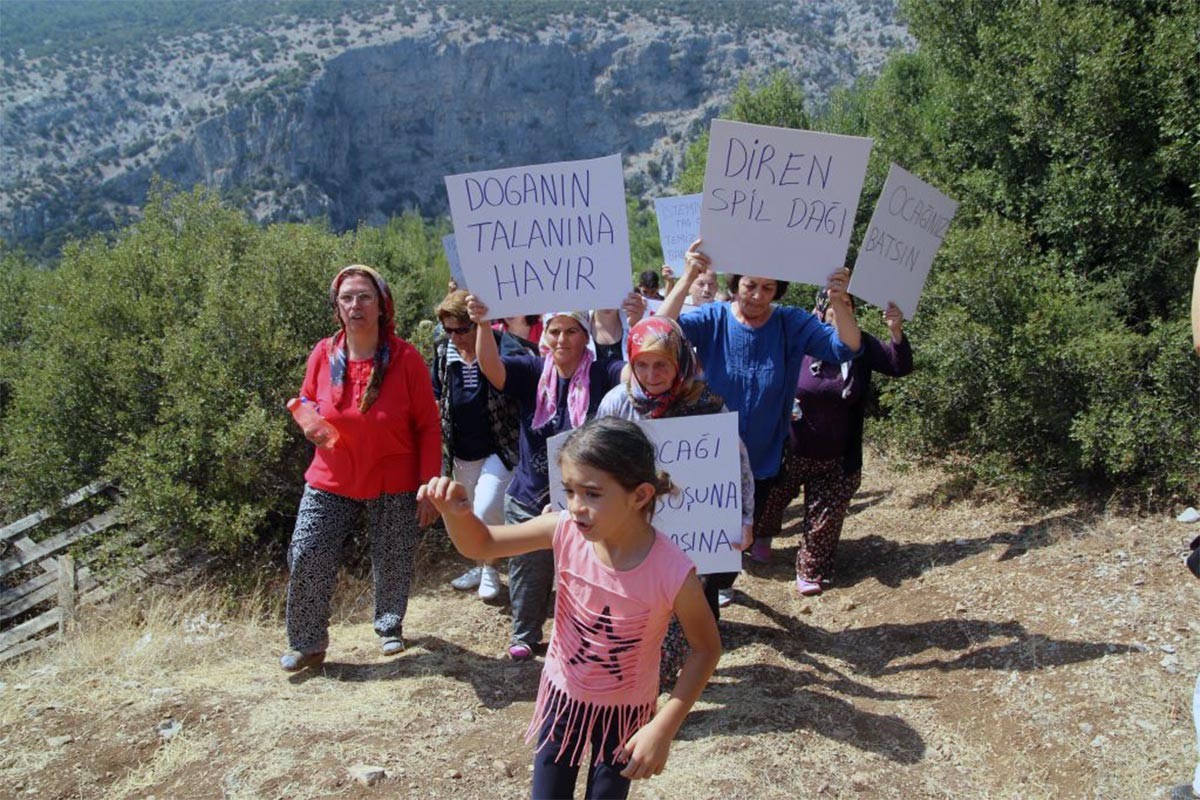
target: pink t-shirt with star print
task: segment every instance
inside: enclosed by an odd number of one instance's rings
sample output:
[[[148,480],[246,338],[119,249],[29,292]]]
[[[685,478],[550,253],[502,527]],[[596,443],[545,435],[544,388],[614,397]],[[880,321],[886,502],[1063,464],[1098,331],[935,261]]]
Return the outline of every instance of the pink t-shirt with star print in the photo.
[[[602,725],[604,738],[615,724],[622,744],[654,716],[659,688],[659,664],[661,648],[677,594],[695,564],[663,532],[655,530],[655,542],[642,562],[630,570],[616,570],[603,564],[565,511],[561,515],[552,542],[558,582],[554,626],[539,686],[536,710],[527,733],[527,742],[537,737],[547,719],[565,717],[571,728],[585,735],[563,738],[563,748],[572,739],[578,744],[568,756],[571,764],[577,764],[594,728]]]

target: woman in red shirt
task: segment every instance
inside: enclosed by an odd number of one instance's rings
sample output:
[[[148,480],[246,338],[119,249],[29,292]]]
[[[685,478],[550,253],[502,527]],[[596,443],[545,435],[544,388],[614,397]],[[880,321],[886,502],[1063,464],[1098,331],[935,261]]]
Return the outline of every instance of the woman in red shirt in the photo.
[[[341,270],[331,283],[330,298],[340,332],[319,342],[309,356],[302,392],[303,399],[315,405],[321,416],[338,430],[333,447],[318,447],[305,476],[305,486],[288,555],[290,571],[286,623],[290,649],[279,660],[284,670],[294,671],[323,663],[328,640],[329,609],[343,542],[361,523],[361,514],[366,513],[375,590],[374,627],[386,656],[403,651],[402,625],[408,599],[419,529],[437,517],[432,505],[423,503],[419,509],[414,495],[418,487],[441,473],[441,437],[439,415],[427,367],[417,349],[395,335],[393,301],[385,279],[369,267],[354,265]]]

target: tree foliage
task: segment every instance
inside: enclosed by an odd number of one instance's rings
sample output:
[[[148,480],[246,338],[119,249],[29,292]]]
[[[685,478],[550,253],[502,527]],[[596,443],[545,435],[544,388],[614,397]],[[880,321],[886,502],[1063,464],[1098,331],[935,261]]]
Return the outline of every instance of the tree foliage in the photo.
[[[826,107],[808,117],[799,87],[782,74],[758,89],[743,86],[727,118],[865,136],[875,140],[855,226],[861,235],[892,161],[927,179],[961,203],[927,285],[918,316],[908,326],[919,368],[910,378],[885,384],[881,397],[886,420],[880,430],[891,444],[925,456],[947,458],[979,476],[1034,492],[1085,485],[1119,489],[1146,498],[1188,494],[1200,485],[1200,365],[1189,352],[1184,319],[1200,213],[1200,5],[1183,2],[1099,4],[1072,2],[1001,4],[978,0],[909,0],[903,7],[920,48],[892,56],[878,78],[833,93]],[[683,192],[701,191],[707,146],[705,135],[692,143],[677,187]],[[792,294],[791,302],[808,303],[806,295]]]
[[[214,549],[232,549],[267,531],[283,532],[276,522],[293,513],[310,451],[282,406],[300,385],[307,356],[315,342],[335,330],[328,298],[329,281],[338,268],[352,262],[377,264],[395,289],[400,334],[404,336],[444,293],[446,270],[439,227],[408,216],[379,229],[365,229],[339,236],[316,224],[280,224],[260,229],[204,191],[179,196],[159,189],[149,203],[143,220],[111,244],[99,238],[68,248],[58,270],[32,282],[10,269],[2,274],[0,308],[20,299],[25,305],[19,366],[6,359],[0,386],[12,386],[0,443],[5,455],[0,478],[10,502],[29,504],[55,497],[104,474],[120,481],[130,518],[173,543],[198,542]],[[6,346],[13,344],[6,324]]]

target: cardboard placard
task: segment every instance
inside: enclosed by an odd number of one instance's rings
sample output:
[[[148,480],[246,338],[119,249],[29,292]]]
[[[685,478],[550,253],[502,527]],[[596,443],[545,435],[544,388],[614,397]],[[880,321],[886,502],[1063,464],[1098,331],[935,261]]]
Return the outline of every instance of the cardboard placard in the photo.
[[[691,194],[679,196],[657,198],[654,202],[664,263],[676,270],[678,275],[682,275],[685,264],[684,260],[687,249],[700,236],[700,215],[702,194]]]
[[[871,146],[872,139],[719,120],[712,121],[701,214],[702,246],[718,271],[823,285],[830,272],[844,265]]]
[[[658,468],[667,472],[678,489],[677,493],[659,497],[652,522],[654,526],[669,536],[696,564],[698,574],[741,571],[741,554],[737,547],[741,540],[741,480],[737,413],[728,412],[723,414],[643,420],[636,422],[656,446]],[[551,506],[564,510],[567,505],[557,454],[570,431],[547,439]]]
[[[908,319],[913,317],[934,259],[957,208],[957,203],[933,187],[897,165],[892,164],[859,251],[849,287],[851,293],[882,308],[890,301],[895,303]]]
[[[487,305],[492,318],[565,310],[619,307],[631,287],[631,267],[623,177],[619,154],[596,159],[538,165],[449,176],[445,178],[462,272],[473,294]]]

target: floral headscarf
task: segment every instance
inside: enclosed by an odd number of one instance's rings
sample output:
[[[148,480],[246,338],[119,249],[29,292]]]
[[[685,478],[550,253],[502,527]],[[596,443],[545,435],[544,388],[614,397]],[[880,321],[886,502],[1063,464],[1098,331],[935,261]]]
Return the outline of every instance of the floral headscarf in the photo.
[[[724,401],[709,390],[707,383],[699,378],[696,358],[679,325],[673,320],[660,316],[653,316],[642,320],[631,328],[628,337],[630,376],[626,388],[635,409],[642,417],[656,418],[668,416],[685,416],[720,411]],[[664,393],[654,396],[648,394],[638,380],[632,366],[638,356],[650,352],[661,354],[675,365],[677,372],[671,387]]]

